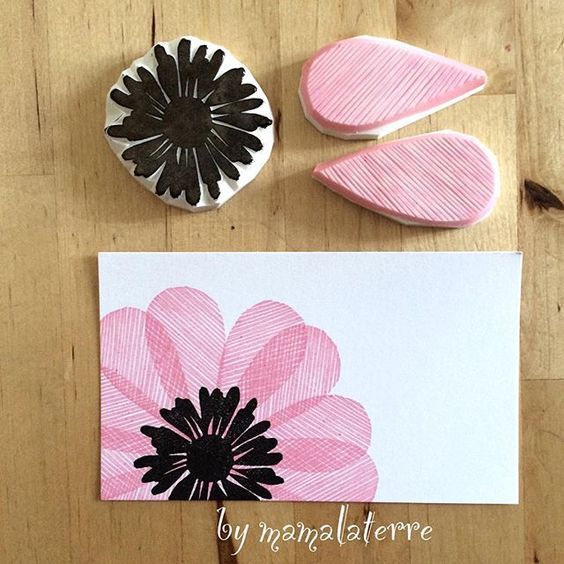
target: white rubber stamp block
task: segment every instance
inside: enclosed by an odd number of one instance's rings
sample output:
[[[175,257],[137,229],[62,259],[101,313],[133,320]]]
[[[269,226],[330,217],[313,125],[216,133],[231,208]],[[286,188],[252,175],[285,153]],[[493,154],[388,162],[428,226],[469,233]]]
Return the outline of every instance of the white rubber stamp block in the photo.
[[[474,137],[452,131],[443,131],[411,137],[374,146],[317,165],[313,172],[313,177],[337,193],[364,207],[405,224],[445,227],[465,227],[479,222],[491,212],[499,195],[499,173],[497,160],[490,150]]]
[[[367,36],[358,36],[327,45],[314,54],[303,66],[299,90],[299,94],[306,118],[323,133],[343,138],[376,138],[387,134],[465,98],[483,89],[487,79],[484,71],[396,40]]]
[[[133,176],[165,203],[193,211],[203,211],[219,207],[255,178],[269,158],[274,142],[273,116],[267,97],[249,70],[224,48],[189,36],[157,44],[143,57],[134,61],[130,68],[124,71],[108,94],[105,134],[112,149]]]

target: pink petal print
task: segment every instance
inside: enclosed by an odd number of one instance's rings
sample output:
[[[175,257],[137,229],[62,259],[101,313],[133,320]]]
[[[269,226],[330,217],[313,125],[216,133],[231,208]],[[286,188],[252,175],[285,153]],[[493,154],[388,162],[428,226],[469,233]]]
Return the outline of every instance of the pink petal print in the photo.
[[[225,389],[238,385],[239,381],[255,357],[271,339],[281,332],[292,327],[303,325],[303,320],[293,309],[282,303],[271,301],[263,301],[246,310],[237,320],[227,339],[221,365],[218,386]]]
[[[179,287],[166,290],[155,297],[148,309],[148,314],[158,321],[168,334],[170,341],[155,333],[151,333],[153,355],[163,357],[155,353],[164,345],[167,350],[175,349],[182,368],[183,382],[178,371],[169,366],[166,378],[166,387],[172,391],[184,389],[183,397],[197,397],[199,388],[203,386],[213,389],[217,384],[217,378],[225,337],[222,316],[216,303],[204,292],[191,288]]]
[[[280,440],[287,440],[321,438],[336,440],[354,445],[360,448],[365,452],[370,444],[371,434],[371,422],[364,408],[355,400],[335,395],[327,395],[307,399],[292,405],[271,417],[272,433]]]
[[[366,453],[365,449],[351,443],[333,439],[319,438],[312,438],[290,439],[279,439],[278,448],[283,454],[283,459],[278,467],[281,471],[284,468],[306,472],[330,472],[349,465],[360,458]]]
[[[340,359],[336,346],[324,331],[314,327],[306,326],[306,348],[303,359],[299,367],[288,380],[283,383],[280,388],[261,404],[257,407],[257,418],[269,419],[271,415],[280,411],[289,405],[297,403],[305,399],[322,396],[331,390],[339,379],[340,367]],[[303,403],[303,407],[308,409],[312,407],[310,403]]]
[[[105,425],[101,426],[101,440],[102,448],[109,450],[118,450],[123,453],[142,454],[147,448],[147,438],[137,431],[130,431]]]
[[[492,211],[499,194],[499,172],[496,158],[482,143],[472,136],[446,131],[398,140],[367,148],[334,160],[318,164],[313,171],[313,177],[334,191],[355,203],[402,223],[443,227],[462,227],[472,225],[483,219]]]
[[[332,43],[319,50],[304,64],[299,89],[299,93],[306,118],[323,133],[344,138],[371,138],[384,135],[445,107],[483,89],[487,79],[484,71],[396,40],[366,36],[359,36]]]
[[[243,375],[239,384],[242,398],[255,398],[260,403],[264,401],[290,379],[304,359],[307,341],[307,328],[303,325],[296,325],[281,332],[269,341],[265,346],[255,357]]]
[[[305,472],[283,468],[278,471],[285,481],[282,485],[272,487],[273,499],[295,501],[319,501],[362,502],[373,501],[378,483],[378,474],[375,464],[368,455],[364,455],[353,463],[331,472]]]
[[[279,442],[279,448],[283,455],[279,468],[313,472],[325,472],[334,470],[351,464],[364,455],[370,443],[371,433],[371,423],[365,410],[358,402],[344,397],[326,395],[307,399],[292,405],[271,417],[272,431]]]
[[[167,499],[166,493],[156,494],[151,493],[151,488],[155,485],[150,483],[146,483],[136,489],[128,491],[117,496],[113,499],[117,500],[128,501],[136,501],[143,500],[158,501]]]
[[[171,399],[185,395],[190,387],[184,374],[180,359],[175,344],[160,321],[147,314],[146,320],[147,343],[160,378],[161,384]]]
[[[134,308],[124,308],[106,315],[101,321],[101,367],[108,380],[125,396],[145,410],[153,411],[158,406],[167,405],[168,397],[162,386],[146,340],[146,313]]]
[[[143,469],[136,469],[133,464],[133,460],[138,456],[136,454],[106,449],[102,449],[101,462],[101,500],[163,500],[168,497],[163,494],[152,494],[150,490],[155,485],[150,483],[144,483],[141,481],[144,471]],[[144,448],[141,452],[145,452],[146,444]]]
[[[132,383],[126,380],[114,371],[106,368],[101,369],[101,395],[102,399],[101,412],[102,424],[126,431],[138,432],[141,426],[147,424],[158,424],[160,407],[146,396]]]
[[[142,483],[141,479],[143,475],[143,471],[135,468],[132,461],[137,457],[133,454],[114,450],[109,450],[103,449],[101,459],[101,485],[102,489],[101,494],[103,500],[115,499],[116,497],[139,488]]]
[[[125,473],[112,476],[102,476],[101,489],[101,500],[114,500],[125,494],[138,488],[140,483],[141,483],[142,473],[131,470]]]

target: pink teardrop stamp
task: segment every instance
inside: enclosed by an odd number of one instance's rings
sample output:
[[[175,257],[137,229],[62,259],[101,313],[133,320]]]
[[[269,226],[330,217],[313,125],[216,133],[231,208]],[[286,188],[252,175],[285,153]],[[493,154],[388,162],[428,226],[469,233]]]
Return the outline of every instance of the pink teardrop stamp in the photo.
[[[491,151],[474,137],[451,131],[442,131],[398,140],[370,147],[317,165],[312,173],[314,178],[342,196],[364,207],[405,224],[445,227],[465,227],[479,222],[491,212],[499,195],[499,172],[497,160]]]
[[[385,135],[467,97],[483,89],[487,79],[484,71],[414,46],[396,40],[367,36],[359,36],[332,43],[322,48],[304,64],[299,87],[299,94],[306,118],[323,133],[343,138],[373,138]]]

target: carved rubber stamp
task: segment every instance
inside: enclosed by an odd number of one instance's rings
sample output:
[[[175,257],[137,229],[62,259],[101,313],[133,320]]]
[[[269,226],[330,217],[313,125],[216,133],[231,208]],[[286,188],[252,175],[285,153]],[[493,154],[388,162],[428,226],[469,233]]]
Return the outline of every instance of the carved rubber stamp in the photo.
[[[144,57],[137,60],[123,73],[108,94],[105,133],[111,147],[132,175],[165,203],[193,211],[202,211],[219,207],[255,178],[269,158],[274,140],[273,116],[267,97],[249,70],[224,48],[192,37],[183,37],[174,41],[156,44]]]
[[[481,90],[486,85],[486,74],[481,70],[396,40],[367,36],[359,36],[329,44],[318,51],[304,64],[299,87],[299,94],[306,118],[323,133],[343,138],[373,138],[382,136],[452,104]]]
[[[443,131],[411,137],[377,145],[317,165],[313,172],[313,177],[334,191],[357,204],[402,223],[409,224],[445,227],[464,227],[479,222],[491,212],[499,195],[499,174],[497,160],[490,150],[474,137],[451,131]]]

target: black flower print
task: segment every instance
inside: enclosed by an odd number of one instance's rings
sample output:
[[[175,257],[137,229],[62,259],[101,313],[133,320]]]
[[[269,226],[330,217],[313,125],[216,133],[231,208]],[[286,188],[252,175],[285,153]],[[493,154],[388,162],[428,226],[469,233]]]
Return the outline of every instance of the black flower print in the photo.
[[[282,453],[272,452],[277,445],[277,440],[263,436],[270,426],[268,421],[254,422],[254,412],[257,406],[257,399],[251,399],[244,407],[237,409],[240,401],[240,389],[232,386],[225,396],[218,388],[211,392],[202,387],[199,392],[200,414],[191,400],[177,398],[173,408],[160,410],[161,417],[174,428],[143,426],[140,431],[150,438],[157,454],[140,457],[133,464],[138,468],[151,468],[142,477],[142,482],[157,482],[151,491],[155,496],[172,488],[169,500],[248,500],[271,499],[272,495],[266,486],[284,483],[283,479],[277,475],[272,467],[282,461]]]
[[[162,196],[168,191],[172,198],[184,197],[190,206],[200,202],[204,183],[211,198],[215,200],[220,196],[220,182],[222,175],[237,182],[240,175],[235,163],[249,165],[253,160],[252,151],[259,151],[264,147],[259,138],[250,132],[271,126],[272,120],[254,111],[265,102],[261,97],[251,97],[257,90],[256,86],[243,82],[245,72],[244,68],[232,68],[217,76],[224,60],[225,52],[218,48],[208,55],[206,45],[200,45],[191,57],[192,42],[184,37],[178,44],[176,58],[167,52],[162,45],[155,45],[156,75],[143,66],[137,67],[138,80],[124,74],[123,83],[128,92],[115,87],[110,93],[110,98],[119,105],[132,111],[120,124],[107,127],[107,134],[112,137],[125,139],[136,143],[121,153],[123,160],[135,162],[134,175],[148,178],[161,170],[156,186],[156,194]]]

